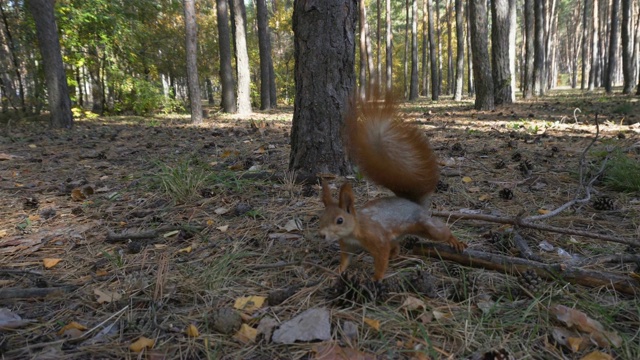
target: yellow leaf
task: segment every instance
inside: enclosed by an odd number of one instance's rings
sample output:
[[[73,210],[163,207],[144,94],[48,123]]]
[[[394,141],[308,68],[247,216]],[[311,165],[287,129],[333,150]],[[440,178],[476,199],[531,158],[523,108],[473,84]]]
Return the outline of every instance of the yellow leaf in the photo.
[[[486,194],[485,195],[481,195],[478,199],[480,201],[486,201],[492,198],[491,197],[491,196]]]
[[[480,187],[475,186],[473,187],[468,188],[468,191],[471,193],[476,193],[480,192]]]
[[[132,343],[129,347],[131,351],[136,352],[140,352],[146,348],[152,348],[156,342],[152,339],[151,339],[144,337],[140,337],[139,339]]]
[[[72,322],[64,326],[58,331],[58,335],[63,335],[67,330],[74,329],[80,330],[82,331],[87,330],[87,327],[74,321],[72,321]]]
[[[190,324],[187,328],[185,332],[189,337],[197,337],[199,336],[199,332],[196,326],[192,324]]]
[[[379,331],[380,327],[380,321],[378,320],[366,318],[364,318],[364,323],[365,323],[377,331]]]
[[[40,220],[40,216],[38,215],[31,215],[28,217],[31,222]]]
[[[33,144],[29,144],[28,147],[33,149],[37,148],[37,145]]]
[[[262,307],[266,298],[261,296],[248,296],[244,297],[236,298],[234,305],[234,309],[242,310],[251,313]]]
[[[583,341],[583,338],[577,337],[568,337],[567,340],[569,347],[572,351],[573,352],[578,352]]]
[[[178,253],[190,253],[192,250],[192,246],[189,246],[178,250]]]
[[[176,235],[180,233],[180,230],[172,230],[174,231],[170,231],[164,234],[163,235],[164,238],[166,238]]]
[[[0,229],[0,238],[5,237],[7,234],[8,233],[6,229],[2,229],[1,231]]]
[[[540,215],[544,215],[550,212],[549,210],[545,209],[540,209],[537,211]]]
[[[258,332],[257,330],[246,324],[242,324],[241,328],[240,329],[234,336],[235,339],[240,341],[244,343],[253,342],[255,342]]]
[[[119,224],[122,228],[123,227],[127,225],[127,222],[123,221],[120,221]]]
[[[584,356],[581,360],[612,360],[614,359],[611,355],[598,351],[594,351]]]
[[[469,183],[473,181],[474,180],[470,177],[466,176],[462,178],[462,181],[465,183]]]
[[[207,220],[207,226],[209,226],[213,225],[214,221],[212,219],[208,219],[210,220]]]
[[[62,259],[56,258],[45,258],[44,260],[43,258],[43,263],[44,267],[48,269],[53,267],[59,263]]]

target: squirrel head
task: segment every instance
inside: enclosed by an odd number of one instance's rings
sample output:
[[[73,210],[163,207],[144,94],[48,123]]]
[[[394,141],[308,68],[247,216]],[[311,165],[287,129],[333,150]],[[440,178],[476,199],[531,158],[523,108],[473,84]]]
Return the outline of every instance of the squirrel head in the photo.
[[[351,185],[347,182],[340,187],[339,199],[337,203],[332,197],[328,184],[323,179],[322,184],[322,200],[325,206],[325,209],[320,219],[319,233],[328,241],[337,241],[337,240],[351,237],[357,227],[356,213],[354,204],[355,200]]]

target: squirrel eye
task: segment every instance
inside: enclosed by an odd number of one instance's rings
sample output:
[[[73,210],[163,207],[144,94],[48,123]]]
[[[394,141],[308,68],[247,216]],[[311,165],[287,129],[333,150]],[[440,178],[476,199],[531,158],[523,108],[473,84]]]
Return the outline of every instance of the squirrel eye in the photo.
[[[336,220],[336,224],[340,225],[343,224],[344,220],[342,217],[338,217]]]

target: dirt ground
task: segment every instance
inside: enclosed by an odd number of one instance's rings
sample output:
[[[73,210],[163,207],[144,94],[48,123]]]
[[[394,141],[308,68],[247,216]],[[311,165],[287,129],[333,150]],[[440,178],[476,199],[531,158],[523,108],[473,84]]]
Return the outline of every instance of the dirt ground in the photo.
[[[190,125],[186,116],[80,118],[72,131],[50,131],[42,120],[3,122],[0,134],[0,359],[134,359],[336,359],[340,358],[421,359],[494,359],[501,353],[516,359],[580,359],[591,353],[599,359],[640,359],[640,306],[638,296],[604,286],[589,287],[562,278],[546,279],[460,265],[454,262],[411,255],[412,239],[388,269],[384,294],[367,296],[367,279],[373,270],[371,257],[365,254],[354,257],[347,280],[339,281],[336,272],[339,256],[336,244],[327,244],[317,234],[317,220],[322,211],[317,184],[296,184],[287,169],[292,108],[284,108],[241,119],[213,112],[202,126]],[[606,174],[588,184],[601,167],[604,157],[617,152],[637,163],[640,159],[640,99],[562,90],[536,100],[503,107],[493,112],[475,112],[471,102],[427,101],[403,104],[400,115],[424,128],[442,164],[442,183],[431,204],[436,211],[486,215],[506,219],[546,214],[575,198],[584,199],[586,185],[590,198],[538,223],[563,229],[584,231],[639,243],[640,228],[640,193],[616,191],[606,180]],[[539,262],[622,277],[638,288],[639,247],[624,243],[478,220],[445,218],[455,235],[474,251],[523,258],[522,248],[512,242],[516,232]],[[329,339],[278,344],[264,335],[269,322],[280,325],[309,309],[326,309],[330,328]],[[359,179],[351,178],[359,204],[385,194],[385,190]],[[562,320],[557,306],[573,307],[588,317],[574,322],[592,324],[585,329]],[[423,279],[427,289],[402,286],[404,279]],[[226,313],[233,313],[228,330],[219,323]],[[595,113],[601,130],[595,143],[585,152],[596,135]],[[239,299],[249,296],[253,306],[238,306]],[[593,339],[599,334],[611,340],[604,344]],[[345,180],[339,177],[331,185],[338,186]]]

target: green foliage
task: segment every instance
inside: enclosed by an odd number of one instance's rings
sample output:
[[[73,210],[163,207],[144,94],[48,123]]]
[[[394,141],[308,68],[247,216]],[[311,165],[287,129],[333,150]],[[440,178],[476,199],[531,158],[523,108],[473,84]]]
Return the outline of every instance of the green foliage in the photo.
[[[640,162],[635,158],[629,156],[624,151],[615,151],[610,158],[605,171],[604,181],[606,185],[617,191],[626,192],[640,192]]]
[[[621,104],[613,108],[613,113],[626,115],[635,114],[639,112],[640,108],[638,105],[634,106],[634,104],[626,102],[626,103]]]

